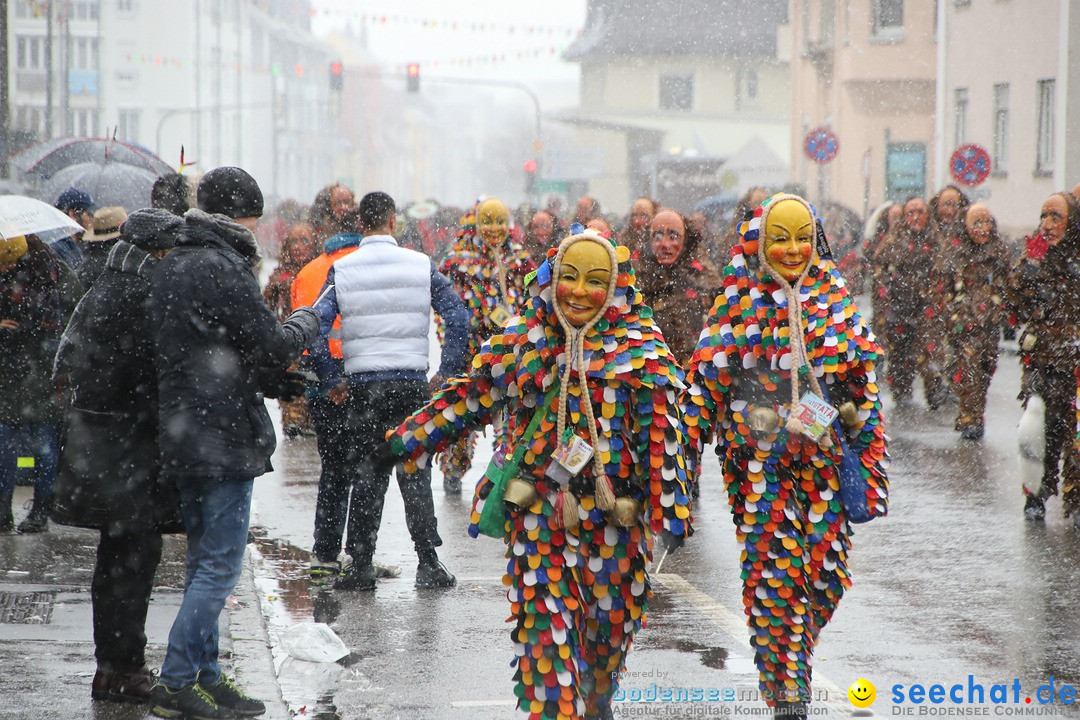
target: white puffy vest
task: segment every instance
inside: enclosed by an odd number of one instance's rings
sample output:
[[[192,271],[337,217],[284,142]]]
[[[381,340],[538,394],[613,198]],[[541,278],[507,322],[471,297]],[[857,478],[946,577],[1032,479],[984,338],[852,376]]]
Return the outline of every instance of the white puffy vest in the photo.
[[[335,291],[341,319],[342,349],[346,374],[401,370],[428,371],[428,337],[431,307],[431,263],[428,257],[418,252],[398,246],[390,236],[379,235],[364,238],[357,250],[334,263]]]

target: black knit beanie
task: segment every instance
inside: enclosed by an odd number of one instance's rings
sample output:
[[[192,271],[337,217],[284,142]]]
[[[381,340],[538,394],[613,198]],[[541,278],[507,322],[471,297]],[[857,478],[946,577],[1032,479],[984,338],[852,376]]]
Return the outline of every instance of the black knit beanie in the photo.
[[[205,212],[213,214],[221,214],[233,219],[263,216],[264,201],[262,192],[254,178],[240,167],[224,166],[211,170],[204,175],[199,184],[197,195],[199,208]]]

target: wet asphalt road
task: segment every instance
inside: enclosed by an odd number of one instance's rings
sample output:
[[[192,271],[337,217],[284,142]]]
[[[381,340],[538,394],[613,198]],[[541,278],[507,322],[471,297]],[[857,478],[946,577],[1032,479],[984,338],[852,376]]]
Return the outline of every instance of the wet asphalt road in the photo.
[[[962,441],[953,430],[953,407],[930,413],[921,405],[898,411],[885,401],[892,457],[890,517],[857,528],[851,560],[855,586],[845,597],[817,647],[814,681],[818,712],[834,717],[853,714],[846,688],[860,676],[877,685],[877,700],[867,712],[884,717],[907,712],[890,701],[893,685],[966,685],[969,675],[989,693],[993,683],[1020,684],[1019,705],[986,707],[989,715],[1035,710],[1072,717],[1072,707],[1024,703],[1043,684],[1080,686],[1080,534],[1061,515],[1060,502],[1051,499],[1045,525],[1024,522],[1015,449],[1019,368],[1015,355],[1004,354],[992,385],[986,436],[981,442]],[[351,667],[313,665],[288,658],[277,644],[274,651],[283,695],[296,716],[335,720],[433,718],[482,720],[512,717],[511,650],[501,542],[466,536],[469,494],[446,495],[437,470],[433,483],[445,564],[459,577],[457,589],[420,592],[413,587],[415,563],[396,486],[391,482],[376,558],[403,567],[402,578],[382,581],[374,594],[320,590],[308,583],[306,566],[317,485],[318,462],[313,439],[283,441],[275,458],[276,473],[256,481],[252,524],[258,534],[256,573],[272,638],[292,623],[315,620],[329,623],[356,655]],[[766,712],[754,695],[757,683],[741,604],[737,549],[717,461],[708,461],[695,515],[697,534],[667,560],[655,582],[648,626],[637,637],[622,685],[629,697],[615,704],[617,717],[704,717]],[[733,692],[736,701],[678,703],[637,700],[656,688]],[[467,487],[475,483],[490,454],[490,446],[482,439]],[[947,703],[929,709],[969,712],[973,708]],[[930,706],[904,703],[916,716]]]

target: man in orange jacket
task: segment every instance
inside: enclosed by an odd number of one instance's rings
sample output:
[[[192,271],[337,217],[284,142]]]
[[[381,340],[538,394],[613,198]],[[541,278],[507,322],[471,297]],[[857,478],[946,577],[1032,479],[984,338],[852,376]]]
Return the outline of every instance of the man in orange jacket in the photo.
[[[315,521],[315,542],[310,565],[310,575],[313,580],[322,581],[334,578],[346,570],[339,558],[347,517],[348,494],[338,497],[334,489],[342,485],[335,480],[343,473],[342,464],[346,461],[347,445],[345,434],[346,407],[331,402],[325,393],[320,392],[316,382],[309,385],[309,402],[321,463],[321,469]],[[292,307],[313,306],[316,302],[334,262],[356,250],[363,238],[359,230],[358,208],[354,205],[342,218],[343,231],[328,238],[324,244],[324,252],[301,269],[295,277],[291,289]],[[339,315],[335,320],[329,341],[331,355],[342,374],[341,319]],[[401,572],[400,568],[375,562],[374,566],[378,577],[398,577]],[[305,351],[304,366],[310,370],[310,359]]]

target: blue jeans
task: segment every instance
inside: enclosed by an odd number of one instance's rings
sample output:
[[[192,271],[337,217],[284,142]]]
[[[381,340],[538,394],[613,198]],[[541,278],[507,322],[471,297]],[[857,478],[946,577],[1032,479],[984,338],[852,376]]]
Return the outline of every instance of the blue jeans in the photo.
[[[13,493],[18,475],[32,472],[34,479],[34,497],[44,500],[52,497],[58,461],[58,440],[56,427],[49,423],[29,423],[12,425],[0,423],[0,496],[6,496]],[[33,468],[18,468],[20,458],[30,458],[33,462]]]
[[[177,480],[183,518],[188,540],[186,581],[184,597],[170,632],[167,652],[160,674],[161,683],[175,689],[195,684],[201,672],[203,684],[215,684],[221,674],[218,660],[219,616],[241,573],[247,541],[253,479],[232,477],[191,478]]]

